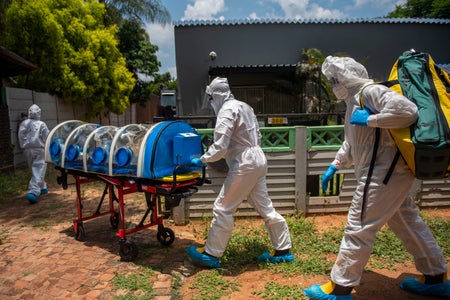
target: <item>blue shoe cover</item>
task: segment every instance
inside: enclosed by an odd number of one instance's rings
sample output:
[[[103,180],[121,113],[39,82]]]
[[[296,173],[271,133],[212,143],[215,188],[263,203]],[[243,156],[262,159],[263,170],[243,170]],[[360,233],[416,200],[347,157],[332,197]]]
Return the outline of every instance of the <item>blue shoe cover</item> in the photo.
[[[274,264],[276,264],[284,262],[294,262],[295,259],[294,258],[293,254],[291,253],[290,252],[279,256],[273,256],[273,253],[267,252],[265,252],[258,257],[258,261],[263,262],[268,262]]]
[[[44,195],[48,193],[48,188],[43,188],[45,189],[41,189],[40,194],[40,195]]]
[[[34,204],[38,202],[38,197],[35,195],[31,193],[28,193],[26,196],[27,200],[32,204]]]
[[[311,286],[303,291],[303,292],[309,299],[314,300],[352,300],[352,296],[351,294],[345,295],[339,295],[327,294],[320,289],[321,284],[317,284]]]
[[[220,261],[219,263],[219,258],[208,255],[198,251],[199,247],[195,246],[190,246],[185,250],[190,258],[194,261],[203,265],[206,266],[213,268],[220,268],[221,266]]]
[[[414,278],[406,278],[401,284],[400,282],[400,287],[405,290],[413,293],[425,296],[448,297],[450,296],[450,279],[443,283],[433,284],[426,284],[421,282]]]

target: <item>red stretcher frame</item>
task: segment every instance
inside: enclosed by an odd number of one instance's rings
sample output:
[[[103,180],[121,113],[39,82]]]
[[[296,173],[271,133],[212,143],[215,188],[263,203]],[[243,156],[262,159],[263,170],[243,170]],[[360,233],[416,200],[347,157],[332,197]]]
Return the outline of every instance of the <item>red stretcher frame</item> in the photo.
[[[119,255],[123,261],[134,261],[138,255],[138,247],[133,241],[127,240],[127,236],[134,233],[148,228],[153,226],[157,226],[157,239],[162,245],[167,246],[173,243],[175,236],[174,232],[170,228],[164,227],[163,220],[171,214],[166,212],[162,215],[162,209],[161,196],[165,197],[165,208],[178,206],[181,199],[189,197],[198,191],[198,187],[211,181],[205,179],[205,168],[202,168],[202,175],[196,178],[181,181],[177,181],[176,169],[172,177],[172,182],[164,182],[156,180],[143,179],[128,177],[113,177],[105,175],[93,173],[87,173],[79,170],[67,169],[59,167],[54,167],[62,173],[57,177],[57,181],[64,189],[68,188],[67,178],[69,174],[74,177],[76,188],[77,218],[73,220],[73,227],[76,239],[81,241],[85,239],[84,221],[86,221],[103,216],[110,215],[110,222],[113,228],[117,230],[116,236],[119,238]],[[144,192],[146,201],[147,208],[140,222],[134,228],[126,229],[124,196],[137,192]],[[82,185],[86,183],[94,182],[97,181],[104,182],[105,186],[102,196],[95,212],[88,216],[83,216],[82,193]],[[106,195],[108,195],[109,207],[107,211],[101,211]],[[117,202],[118,212],[114,203],[114,202]],[[114,190],[117,189],[117,196]],[[151,212],[150,218],[146,221]]]

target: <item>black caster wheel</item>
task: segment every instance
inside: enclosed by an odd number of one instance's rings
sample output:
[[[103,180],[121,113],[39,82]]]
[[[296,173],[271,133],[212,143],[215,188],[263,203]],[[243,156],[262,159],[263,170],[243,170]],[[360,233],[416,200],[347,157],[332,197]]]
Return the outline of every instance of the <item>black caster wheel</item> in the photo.
[[[161,228],[163,229],[159,229],[157,233],[157,239],[162,245],[167,246],[171,245],[174,241],[175,240],[175,236],[174,231],[169,228]]]
[[[120,247],[119,248],[119,253],[122,260],[128,262],[133,261],[137,258],[138,254],[138,249],[137,245],[133,242],[131,241],[125,240],[119,242]]]
[[[118,227],[118,225],[120,221],[120,216],[119,211],[118,213],[117,211],[113,213],[115,214],[110,216],[110,220],[111,226],[115,229],[119,228]]]
[[[83,223],[80,220],[77,224],[77,227],[75,231],[75,239],[79,241],[81,241],[85,240],[86,236],[86,235]]]

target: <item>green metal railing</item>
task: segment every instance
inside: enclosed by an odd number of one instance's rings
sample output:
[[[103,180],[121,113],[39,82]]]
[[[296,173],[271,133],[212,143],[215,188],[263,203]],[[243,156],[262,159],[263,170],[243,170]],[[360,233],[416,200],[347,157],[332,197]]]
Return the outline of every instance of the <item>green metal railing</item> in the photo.
[[[332,150],[339,149],[344,139],[344,125],[336,125],[334,126],[315,126],[307,127],[307,146],[308,150]],[[262,127],[261,130],[262,137],[261,142],[262,147],[265,152],[274,152],[295,151],[295,133],[296,127],[287,127]],[[206,149],[213,139],[213,131],[212,127],[207,129],[196,129],[202,138],[203,145]]]
[[[308,150],[312,149],[317,150],[334,150],[339,149],[344,139],[344,125],[335,125],[333,126],[319,126],[307,127],[307,146]]]

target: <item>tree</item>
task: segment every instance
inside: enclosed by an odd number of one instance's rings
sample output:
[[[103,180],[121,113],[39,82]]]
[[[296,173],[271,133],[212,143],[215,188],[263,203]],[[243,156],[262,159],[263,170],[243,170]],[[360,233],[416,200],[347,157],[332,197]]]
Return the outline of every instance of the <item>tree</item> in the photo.
[[[119,49],[126,59],[126,65],[129,71],[133,73],[133,77],[136,79],[136,83],[130,96],[130,101],[133,102],[145,103],[149,99],[150,93],[147,88],[148,82],[142,79],[145,76],[153,76],[159,69],[161,65],[157,58],[156,54],[158,47],[150,43],[148,35],[136,19],[131,20],[125,20],[122,22],[117,36],[119,40]]]
[[[146,22],[159,22],[165,24],[171,21],[169,12],[161,5],[159,0],[105,0],[107,15],[105,19],[105,24],[112,23],[119,25],[119,31],[117,35],[120,42],[119,47],[127,62],[127,69],[134,73],[136,84],[130,96],[130,101],[135,102],[144,103],[149,99],[150,93],[149,86],[150,82],[144,78],[155,77],[161,65],[156,55],[158,47],[151,44],[150,39],[144,28]]]
[[[4,26],[3,22],[5,13],[7,7],[11,4],[12,0],[0,0],[0,36],[1,36],[4,30]]]
[[[150,43],[148,34],[139,24],[134,18],[133,20],[124,20],[120,26],[117,36],[119,40],[119,49],[126,59],[127,63],[127,68],[132,72],[136,74],[142,74],[147,76],[151,76],[158,71],[161,65],[157,58],[156,54],[158,47]]]
[[[386,16],[392,18],[450,18],[450,0],[407,0],[406,4],[400,5],[396,5],[395,9]]]
[[[21,56],[37,65],[39,69],[26,76],[18,77],[19,86],[39,91],[54,93],[65,99],[89,108],[88,113],[88,118],[109,110],[120,115],[129,105],[129,95],[134,85],[133,74],[127,70],[125,58],[120,53],[115,35],[117,31],[117,26],[104,27],[103,20],[105,10],[103,5],[94,0],[15,0],[6,11],[4,41],[6,46]]]
[[[177,81],[173,78],[169,72],[165,72],[167,73],[159,74],[155,74],[153,82],[150,83],[148,87],[149,90],[152,94],[159,95],[161,90],[176,90],[177,85]]]
[[[170,14],[166,8],[162,6],[160,0],[101,0],[99,1],[105,4],[108,14],[107,13],[108,20],[118,25],[123,20],[131,20],[135,19],[142,23],[147,22],[167,23],[171,21]]]

